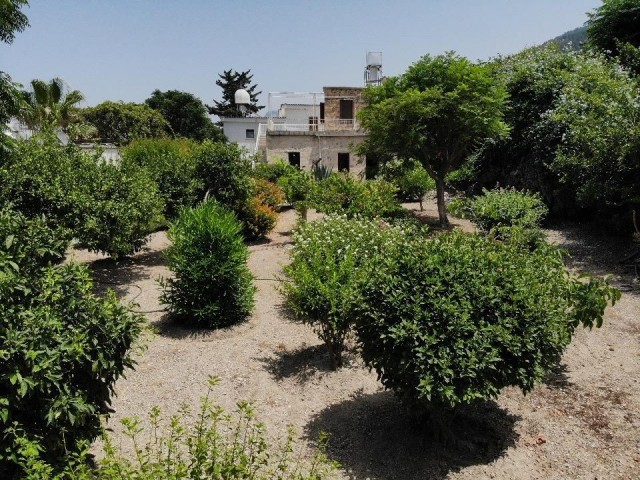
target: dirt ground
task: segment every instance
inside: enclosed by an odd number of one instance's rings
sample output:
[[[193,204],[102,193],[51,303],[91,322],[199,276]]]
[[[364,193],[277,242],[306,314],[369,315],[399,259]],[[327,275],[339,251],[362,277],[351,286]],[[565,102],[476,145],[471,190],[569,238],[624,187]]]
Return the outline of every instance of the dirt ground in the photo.
[[[239,400],[252,400],[259,416],[274,435],[283,433],[287,425],[295,426],[303,444],[311,445],[321,431],[330,433],[329,456],[343,465],[337,478],[362,479],[639,479],[640,475],[640,287],[634,280],[634,273],[616,264],[633,246],[619,239],[593,235],[580,225],[566,225],[547,232],[550,240],[571,252],[570,268],[599,274],[612,273],[614,283],[624,290],[622,300],[607,311],[605,324],[600,330],[579,331],[563,358],[562,368],[526,397],[518,389],[507,388],[495,402],[487,402],[457,419],[458,442],[441,442],[413,420],[391,393],[383,391],[374,374],[365,369],[354,353],[348,354],[344,369],[330,372],[327,357],[313,330],[288,317],[275,281],[287,259],[295,212],[284,211],[268,241],[250,247],[250,265],[258,287],[255,312],[248,322],[228,329],[206,333],[175,327],[167,320],[158,301],[160,290],[157,279],[171,274],[163,263],[162,251],[168,244],[164,233],[155,234],[144,251],[116,264],[100,256],[76,249],[71,255],[78,261],[90,264],[100,289],[113,288],[125,299],[137,303],[157,332],[138,361],[137,368],[117,383],[110,426],[118,436],[118,421],[124,416],[143,415],[158,404],[165,413],[175,413],[183,402],[195,406],[207,388],[207,377],[217,374],[223,382],[214,391],[216,401],[231,410]],[[431,224],[438,218],[432,201],[421,214]],[[454,221],[457,228],[472,229],[465,221]],[[417,204],[405,205],[416,211]]]

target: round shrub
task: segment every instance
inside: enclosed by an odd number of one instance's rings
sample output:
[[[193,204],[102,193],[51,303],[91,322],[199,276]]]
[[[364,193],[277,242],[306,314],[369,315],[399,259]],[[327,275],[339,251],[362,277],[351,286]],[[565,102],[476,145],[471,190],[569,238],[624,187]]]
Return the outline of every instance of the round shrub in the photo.
[[[242,225],[233,214],[214,201],[208,201],[196,207],[183,209],[175,222],[170,227],[168,235],[173,244],[165,251],[169,267],[175,275],[163,281],[162,302],[168,306],[169,316],[186,326],[213,328],[228,326],[246,320],[253,308],[255,288],[253,284],[253,278],[247,266],[248,251],[241,234]]]
[[[451,408],[477,400],[493,398],[506,386],[518,386],[526,393],[556,365],[579,323],[589,327],[600,326],[607,302],[618,300],[620,293],[600,280],[572,277],[565,268],[561,253],[554,247],[544,244],[530,253],[510,243],[497,242],[481,235],[456,233],[441,235],[431,240],[411,243],[384,256],[379,256],[367,282],[363,283],[357,312],[357,333],[365,364],[375,369],[384,385],[412,404],[436,408]]]
[[[147,236],[164,223],[162,213],[164,205],[158,192],[156,183],[150,178],[145,170],[135,166],[124,167],[102,162],[96,166],[96,176],[87,185],[90,201],[83,206],[81,227],[75,233],[81,245],[93,251],[105,253],[116,259],[123,256],[128,256],[139,250],[147,242]]]
[[[126,369],[134,365],[130,350],[142,330],[143,318],[118,302],[115,293],[110,292],[105,299],[92,295],[93,286],[87,267],[71,264],[45,268],[36,276],[24,276],[22,271],[13,267],[2,250],[7,240],[3,237],[0,241],[0,365],[0,478],[20,478],[19,453],[24,442],[28,442],[40,452],[40,456],[55,466],[64,463],[66,456],[78,453],[81,442],[91,442],[101,431],[100,417],[109,413],[110,398],[116,381]]]
[[[152,179],[157,183],[159,192],[165,204],[165,216],[168,220],[176,217],[181,207],[194,206],[198,200],[198,195],[202,188],[201,181],[196,178],[195,169],[194,151],[197,145],[194,141],[184,139],[140,139],[133,142],[121,150],[122,159],[121,164],[125,166],[133,165],[144,168]]]
[[[260,162],[255,165],[252,175],[257,179],[263,179],[273,183],[275,183],[282,177],[294,174],[295,172],[299,171],[297,168],[287,163],[280,159],[271,163]]]

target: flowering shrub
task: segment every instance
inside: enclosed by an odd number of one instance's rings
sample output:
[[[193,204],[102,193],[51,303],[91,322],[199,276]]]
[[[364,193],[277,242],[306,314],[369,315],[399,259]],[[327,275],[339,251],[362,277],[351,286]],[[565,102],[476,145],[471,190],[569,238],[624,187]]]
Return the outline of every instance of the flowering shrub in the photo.
[[[255,180],[254,196],[264,205],[275,208],[281,205],[285,202],[285,194],[279,186],[269,181],[261,179]]]
[[[345,340],[352,328],[354,320],[354,309],[358,302],[363,281],[368,278],[372,266],[370,260],[378,254],[387,254],[403,245],[409,232],[419,231],[412,227],[403,228],[391,226],[382,221],[355,219],[332,215],[322,220],[310,223],[302,223],[293,233],[294,247],[291,252],[291,263],[284,268],[286,279],[283,286],[288,306],[304,322],[312,325],[327,347],[330,357],[331,364],[334,369],[341,365]]]
[[[244,207],[239,211],[239,216],[243,224],[243,234],[247,240],[257,240],[265,237],[276,225],[278,216],[277,212],[270,206],[263,203],[260,198],[254,197],[248,201]]]

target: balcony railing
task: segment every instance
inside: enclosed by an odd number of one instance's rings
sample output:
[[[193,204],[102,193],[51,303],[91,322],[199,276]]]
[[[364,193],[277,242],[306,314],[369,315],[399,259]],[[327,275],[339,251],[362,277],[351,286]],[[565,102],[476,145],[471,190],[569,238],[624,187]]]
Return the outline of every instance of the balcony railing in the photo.
[[[271,132],[290,132],[341,131],[351,131],[360,130],[360,123],[355,119],[323,119],[318,122],[320,123],[311,122],[300,124],[293,124],[289,123],[279,124],[271,123],[267,125],[267,130]]]

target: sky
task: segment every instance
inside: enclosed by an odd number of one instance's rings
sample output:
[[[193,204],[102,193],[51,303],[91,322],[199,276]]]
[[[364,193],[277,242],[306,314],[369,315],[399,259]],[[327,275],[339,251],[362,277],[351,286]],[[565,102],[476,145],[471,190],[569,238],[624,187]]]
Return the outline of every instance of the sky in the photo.
[[[219,73],[230,68],[239,71],[250,69],[261,92],[261,104],[267,104],[267,92],[289,91],[318,92],[325,86],[361,86],[367,51],[382,51],[383,75],[398,75],[425,54],[435,55],[452,50],[474,60],[486,60],[499,54],[507,55],[538,44],[584,24],[588,12],[601,5],[601,0],[316,0],[181,0],[32,0],[25,10],[31,26],[17,35],[13,45],[0,44],[0,69],[10,74],[14,81],[27,85],[31,79],[62,78],[70,88],[80,90],[86,97],[85,106],[95,105],[105,100],[143,102],[155,89],[191,92],[207,103],[220,99],[221,89],[215,83]]]

